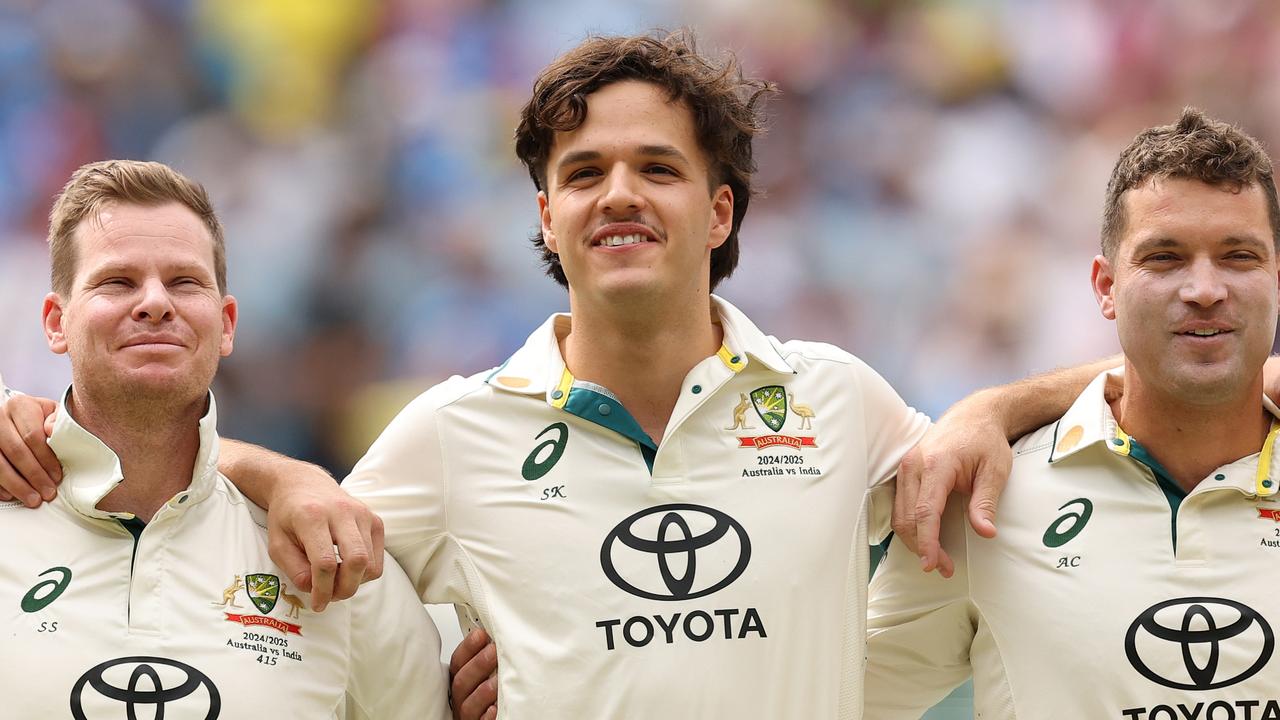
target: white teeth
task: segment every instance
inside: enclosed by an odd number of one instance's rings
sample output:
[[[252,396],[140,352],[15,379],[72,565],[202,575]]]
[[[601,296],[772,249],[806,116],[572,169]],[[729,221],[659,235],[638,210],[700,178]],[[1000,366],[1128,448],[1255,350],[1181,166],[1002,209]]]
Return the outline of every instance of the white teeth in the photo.
[[[1215,329],[1201,329],[1189,331],[1189,334],[1200,336],[1212,336],[1218,334],[1223,331]]]
[[[614,247],[639,243],[645,241],[641,235],[633,234],[624,236],[612,236],[604,239],[601,244],[607,247]]]

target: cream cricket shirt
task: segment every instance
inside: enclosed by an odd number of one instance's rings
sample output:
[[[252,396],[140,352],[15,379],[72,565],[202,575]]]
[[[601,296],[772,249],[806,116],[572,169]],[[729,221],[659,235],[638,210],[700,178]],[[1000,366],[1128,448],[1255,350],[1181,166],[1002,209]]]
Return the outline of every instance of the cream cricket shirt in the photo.
[[[882,379],[857,359],[831,346],[767,338],[729,303],[714,301],[725,335],[722,349],[690,370],[661,444],[656,446],[606,388],[576,380],[565,367],[556,341],[569,327],[568,316],[553,316],[505,365],[490,373],[447,381],[417,398],[388,427],[343,486],[378,511],[386,523],[387,546],[428,602],[459,604],[494,635],[500,655],[500,718],[589,720],[630,718],[839,719],[860,717],[868,552],[863,509],[867,487],[891,477],[902,454],[925,432],[928,419],[907,407]]]
[[[979,539],[963,520],[961,504],[952,502],[944,525],[944,543],[957,563],[953,580],[919,572],[917,557],[895,542],[872,582],[869,614],[868,719],[915,718],[973,672],[976,716],[986,719],[1195,720],[1280,720],[1280,657],[1276,657],[1276,632],[1280,627],[1280,508],[1274,424],[1261,452],[1215,470],[1186,497],[1143,446],[1118,427],[1103,396],[1105,376],[1098,377],[1061,420],[1021,439],[1016,445],[1013,472],[1000,505],[999,536],[993,540]]]
[[[50,443],[63,463],[65,477],[56,500],[34,511],[13,503],[0,504],[0,612],[5,622],[0,648],[0,717],[29,719],[122,720],[130,719],[365,718],[442,719],[448,717],[446,678],[439,661],[439,636],[402,573],[389,561],[385,577],[361,589],[357,597],[316,614],[308,610],[308,596],[294,588],[268,557],[264,512],[250,503],[216,469],[218,440],[213,399],[200,427],[201,445],[190,487],[176,496],[143,527],[131,515],[98,511],[95,504],[122,480],[117,457],[60,408]]]

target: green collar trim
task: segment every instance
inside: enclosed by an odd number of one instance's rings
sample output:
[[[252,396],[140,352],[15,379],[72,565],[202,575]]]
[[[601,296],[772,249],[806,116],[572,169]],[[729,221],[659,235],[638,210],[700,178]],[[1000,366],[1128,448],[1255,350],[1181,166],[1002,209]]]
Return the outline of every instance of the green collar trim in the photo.
[[[619,401],[604,391],[603,387],[598,390],[584,387],[584,383],[575,383],[569,390],[563,408],[567,412],[613,431],[637,443],[651,474],[657,450],[657,445]]]
[[[1153,473],[1158,485],[1163,492],[1170,508],[1171,539],[1175,555],[1177,551],[1177,517],[1181,502],[1186,498],[1187,494],[1177,482],[1173,480],[1169,473],[1138,441],[1126,435],[1124,439],[1127,443],[1129,457],[1148,467]]]

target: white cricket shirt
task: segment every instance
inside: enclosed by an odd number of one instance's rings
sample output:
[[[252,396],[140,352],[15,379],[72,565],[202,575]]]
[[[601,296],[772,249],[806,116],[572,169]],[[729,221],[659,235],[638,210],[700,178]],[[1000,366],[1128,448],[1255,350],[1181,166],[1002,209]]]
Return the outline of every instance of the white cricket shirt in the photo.
[[[943,523],[945,545],[957,564],[952,580],[920,572],[916,556],[894,541],[870,588],[867,718],[915,718],[973,672],[975,716],[990,720],[1082,718],[1101,720],[1280,720],[1280,658],[1275,654],[1280,618],[1280,591],[1273,570],[1280,561],[1280,503],[1276,499],[1275,423],[1261,452],[1216,469],[1186,496],[1144,447],[1118,427],[1103,394],[1106,376],[1099,376],[1060,421],[1024,437],[1016,444],[1013,471],[999,508],[999,535],[993,540],[980,539],[964,521],[962,502],[951,502]]]
[[[65,468],[58,498],[34,511],[15,503],[0,503],[0,604],[5,636],[0,641],[0,716],[18,718],[215,720],[254,718],[378,718],[443,720],[448,717],[446,675],[439,661],[439,636],[404,575],[389,561],[383,579],[365,585],[356,597],[317,614],[310,612],[308,595],[295,589],[268,556],[264,511],[247,501],[217,470],[216,412],[210,395],[209,410],[200,423],[201,444],[190,487],[172,498],[144,527],[130,514],[99,511],[95,505],[123,479],[116,455],[59,408],[51,444]]]
[[[713,308],[725,333],[722,349],[689,371],[661,443],[656,445],[606,388],[574,379],[566,368],[556,342],[569,328],[568,316],[551,317],[503,366],[489,373],[446,381],[418,397],[391,423],[343,485],[385,519],[388,548],[429,603],[456,603],[492,633],[500,653],[500,717],[513,719],[796,718],[860,718],[868,548],[863,508],[867,487],[891,478],[901,457],[926,431],[928,419],[907,407],[882,378],[853,356],[827,345],[768,338],[731,305],[716,299]]]

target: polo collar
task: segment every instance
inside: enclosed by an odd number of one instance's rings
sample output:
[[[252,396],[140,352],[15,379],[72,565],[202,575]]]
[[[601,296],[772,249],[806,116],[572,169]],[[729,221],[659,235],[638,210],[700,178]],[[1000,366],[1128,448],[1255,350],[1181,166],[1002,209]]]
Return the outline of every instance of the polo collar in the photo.
[[[569,334],[572,324],[571,317],[568,313],[554,314],[530,335],[522,347],[485,379],[488,384],[501,390],[529,395],[543,395],[549,404],[562,409],[576,380],[566,367],[558,341]],[[714,321],[721,325],[724,339],[717,355],[727,368],[737,374],[756,361],[775,373],[794,374],[795,370],[779,352],[776,341],[762,332],[735,306],[712,294],[710,310]]]
[[[1055,463],[1100,443],[1116,455],[1129,456],[1134,442],[1118,425],[1104,395],[1108,377],[1123,379],[1123,367],[1105,371],[1095,378],[1056,425],[1048,463]],[[1280,458],[1276,457],[1276,440],[1280,432],[1280,409],[1264,395],[1263,406],[1272,416],[1272,425],[1259,454],[1225,465],[1215,477],[1239,489],[1247,494],[1262,497],[1274,496],[1280,488]]]
[[[53,432],[48,442],[62,464],[64,477],[56,501],[64,503],[75,513],[87,518],[101,520],[128,520],[136,518],[132,513],[102,511],[96,505],[124,479],[119,458],[108,446],[78,423],[67,409],[66,401],[73,388],[68,387],[56,412]],[[198,504],[211,494],[216,480],[219,439],[216,430],[216,407],[213,395],[208,393],[208,410],[199,422],[200,447],[197,454],[189,487],[169,500],[168,505],[180,511]]]

